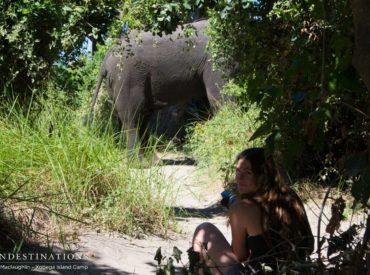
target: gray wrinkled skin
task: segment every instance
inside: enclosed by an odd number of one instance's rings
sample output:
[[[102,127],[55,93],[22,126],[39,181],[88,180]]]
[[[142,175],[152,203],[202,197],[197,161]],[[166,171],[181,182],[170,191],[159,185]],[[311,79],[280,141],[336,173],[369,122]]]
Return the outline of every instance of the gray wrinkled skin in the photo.
[[[128,135],[128,145],[131,150],[140,137],[145,141],[144,133],[146,129],[138,129],[147,116],[159,109],[180,103],[185,103],[192,99],[206,96],[210,103],[211,107],[215,108],[223,100],[219,89],[225,84],[220,71],[213,71],[210,56],[206,51],[207,38],[204,32],[207,26],[207,21],[203,20],[190,24],[196,28],[195,34],[186,39],[180,27],[170,35],[154,36],[148,32],[142,32],[132,31],[129,36],[121,39],[121,44],[110,50],[105,57],[101,67],[99,78],[92,105],[92,112],[103,79],[106,78],[106,84],[109,94],[113,98],[118,115]]]

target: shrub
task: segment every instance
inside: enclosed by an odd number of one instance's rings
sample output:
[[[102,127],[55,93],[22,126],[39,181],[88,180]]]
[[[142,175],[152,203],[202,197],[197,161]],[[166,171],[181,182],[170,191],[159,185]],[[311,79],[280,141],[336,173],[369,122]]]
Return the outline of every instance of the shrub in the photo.
[[[257,140],[250,142],[248,141],[258,126],[257,118],[259,111],[256,107],[252,106],[246,111],[234,105],[230,105],[222,108],[213,118],[206,122],[193,124],[187,129],[188,141],[185,145],[185,150],[194,156],[199,165],[204,167],[209,166],[216,170],[223,169],[231,163],[232,163],[237,153],[246,147],[261,146],[261,141]]]
[[[34,203],[44,206],[53,213],[59,213],[81,221],[94,221],[96,225],[130,234],[138,232],[149,232],[164,233],[167,228],[171,211],[166,208],[170,199],[170,186],[159,173],[155,173],[155,167],[149,174],[141,170],[132,168],[142,168],[141,163],[133,161],[128,153],[123,139],[118,140],[107,131],[98,135],[95,126],[83,127],[79,113],[69,108],[60,91],[48,89],[49,98],[38,103],[33,102],[26,110],[14,104],[2,107],[7,113],[0,114],[0,183],[3,183],[0,190],[0,198],[5,206],[15,199],[30,206]],[[148,155],[154,149],[148,148]]]

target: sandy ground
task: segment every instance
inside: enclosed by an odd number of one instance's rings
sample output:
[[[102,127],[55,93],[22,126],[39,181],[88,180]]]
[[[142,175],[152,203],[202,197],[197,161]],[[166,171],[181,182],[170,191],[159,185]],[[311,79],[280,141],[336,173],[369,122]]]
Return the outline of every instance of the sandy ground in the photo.
[[[156,251],[160,246],[163,255],[170,256],[174,246],[178,247],[182,252],[182,263],[176,264],[179,268],[183,265],[187,263],[187,250],[191,245],[191,240],[193,232],[196,226],[204,221],[208,221],[214,223],[224,232],[228,239],[230,239],[230,231],[227,226],[225,209],[219,205],[219,195],[222,190],[222,182],[214,180],[200,171],[196,166],[186,165],[168,165],[161,168],[162,172],[176,185],[175,189],[177,193],[175,204],[176,220],[176,232],[171,232],[168,239],[164,239],[156,236],[148,236],[142,239],[132,239],[126,236],[104,233],[99,234],[91,232],[80,236],[80,247],[79,251],[86,255],[89,255],[95,266],[101,267],[100,274],[155,274],[156,270],[156,261],[154,261],[154,256]]]
[[[127,236],[111,233],[104,233],[88,232],[80,236],[79,248],[79,252],[88,257],[89,261],[93,264],[86,273],[82,272],[75,274],[155,274],[157,267],[157,263],[154,259],[155,252],[160,247],[164,256],[171,256],[174,245],[183,252],[182,257],[182,262],[175,264],[179,268],[188,263],[186,250],[191,246],[191,240],[194,229],[199,224],[205,221],[211,222],[217,225],[227,237],[230,241],[230,231],[227,226],[226,211],[219,203],[222,186],[222,181],[214,179],[204,171],[200,171],[196,166],[190,165],[166,165],[161,167],[161,171],[167,176],[169,180],[175,184],[175,189],[177,193],[175,202],[176,224],[176,232],[171,232],[167,238],[163,238],[156,236],[146,236],[141,239],[133,239]]]
[[[175,245],[182,251],[182,263],[176,264],[179,268],[188,262],[186,250],[189,248],[193,232],[196,226],[204,221],[211,222],[217,225],[229,241],[231,233],[226,220],[226,210],[219,204],[222,182],[207,175],[207,171],[199,171],[197,167],[192,165],[166,165],[161,167],[161,171],[175,184],[177,192],[175,203],[177,228],[176,232],[171,232],[166,239],[156,236],[149,236],[139,239],[133,239],[127,236],[114,233],[107,233],[87,232],[79,236],[78,251],[84,256],[85,261],[79,264],[80,268],[88,268],[84,270],[56,270],[47,272],[43,271],[35,274],[137,274],[142,275],[156,273],[156,262],[154,256],[157,248],[161,247],[163,255],[170,256]],[[317,235],[318,215],[321,207],[311,200],[305,206],[314,235]],[[324,216],[320,235],[324,234],[325,225],[330,217],[330,210],[328,206],[324,212]]]

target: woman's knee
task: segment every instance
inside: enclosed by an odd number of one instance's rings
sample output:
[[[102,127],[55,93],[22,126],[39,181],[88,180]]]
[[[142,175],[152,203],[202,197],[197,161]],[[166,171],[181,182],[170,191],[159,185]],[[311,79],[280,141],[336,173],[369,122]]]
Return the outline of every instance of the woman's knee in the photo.
[[[192,242],[194,250],[198,252],[202,251],[202,246],[203,248],[204,243],[208,243],[212,238],[214,234],[214,233],[217,229],[216,226],[211,223],[207,222],[204,222],[196,227],[194,233]]]
[[[197,226],[194,232],[194,237],[199,236],[208,236],[220,233],[220,231],[214,224],[207,222],[205,222]]]
[[[196,242],[200,242],[202,243],[207,242],[211,240],[216,238],[217,239],[222,236],[222,234],[218,228],[213,224],[208,222],[204,222],[196,227],[193,237],[193,244],[196,240]]]
[[[216,226],[213,224],[209,222],[205,222],[200,224],[196,227],[195,232],[204,231],[213,231],[218,230]]]

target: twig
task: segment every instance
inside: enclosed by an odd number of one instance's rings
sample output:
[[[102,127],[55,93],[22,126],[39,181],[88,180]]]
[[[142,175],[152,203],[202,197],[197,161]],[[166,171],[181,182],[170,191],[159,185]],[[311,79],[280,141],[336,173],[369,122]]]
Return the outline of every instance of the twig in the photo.
[[[362,115],[367,119],[370,120],[370,116],[369,116],[365,113],[359,109],[345,102],[339,101],[338,103],[349,108]]]
[[[316,207],[320,209],[320,207],[316,201],[311,194],[311,191],[310,193],[304,185],[303,187],[307,193],[309,197],[315,205]],[[313,211],[311,207],[309,207],[312,213],[318,218],[320,217],[316,214],[317,213]],[[324,212],[323,215],[326,219],[328,221],[330,220],[326,215]]]
[[[324,26],[323,33],[323,40],[322,45],[323,43],[322,56],[321,73],[321,93],[324,94],[325,92],[324,86],[325,80],[325,57],[326,45],[325,47],[326,41],[326,31]]]
[[[368,214],[366,223],[366,227],[362,243],[357,256],[355,260],[355,269],[358,271],[353,273],[357,274],[359,274],[360,270],[358,270],[362,266],[361,262],[365,255],[364,255],[369,243],[370,239],[370,215]],[[367,271],[369,271],[369,266],[367,266]],[[368,274],[370,273],[365,273]]]
[[[313,215],[317,218],[319,218],[319,217],[318,213],[317,215],[314,209],[312,208],[314,207],[312,207],[307,204],[306,203],[305,207],[306,205]],[[315,201],[315,205],[317,206],[317,208],[321,209],[320,208],[316,202]],[[325,213],[323,214],[326,219],[327,219],[328,222],[330,220],[326,217]],[[328,223],[323,221],[323,222],[326,226],[327,224]]]
[[[70,216],[59,213],[56,211],[52,209],[44,204],[43,206],[48,210],[46,211],[48,211],[58,216],[74,221],[85,224],[86,225],[90,224],[89,223],[79,220],[75,218],[71,217]],[[39,209],[44,210],[46,209],[39,208]]]
[[[44,199],[46,198],[59,196],[63,193],[59,192],[61,193],[55,193],[45,194],[38,196],[29,196],[25,197],[17,196],[10,198],[14,201],[18,202],[25,202],[42,203],[39,199]]]
[[[324,86],[326,81],[325,69],[326,51],[326,45],[327,41],[326,36],[326,28],[327,28],[326,24],[328,20],[328,8],[327,1],[325,0],[322,1],[324,19],[324,23],[322,35],[322,43],[321,70],[321,94],[323,95],[327,94],[326,93]]]
[[[332,184],[331,184],[328,189],[326,193],[323,201],[322,204],[319,216],[318,226],[317,233],[317,246],[318,262],[321,266],[322,265],[321,252],[321,247],[322,245],[320,240],[321,222],[322,217],[326,203],[327,199],[328,199],[332,186]]]

